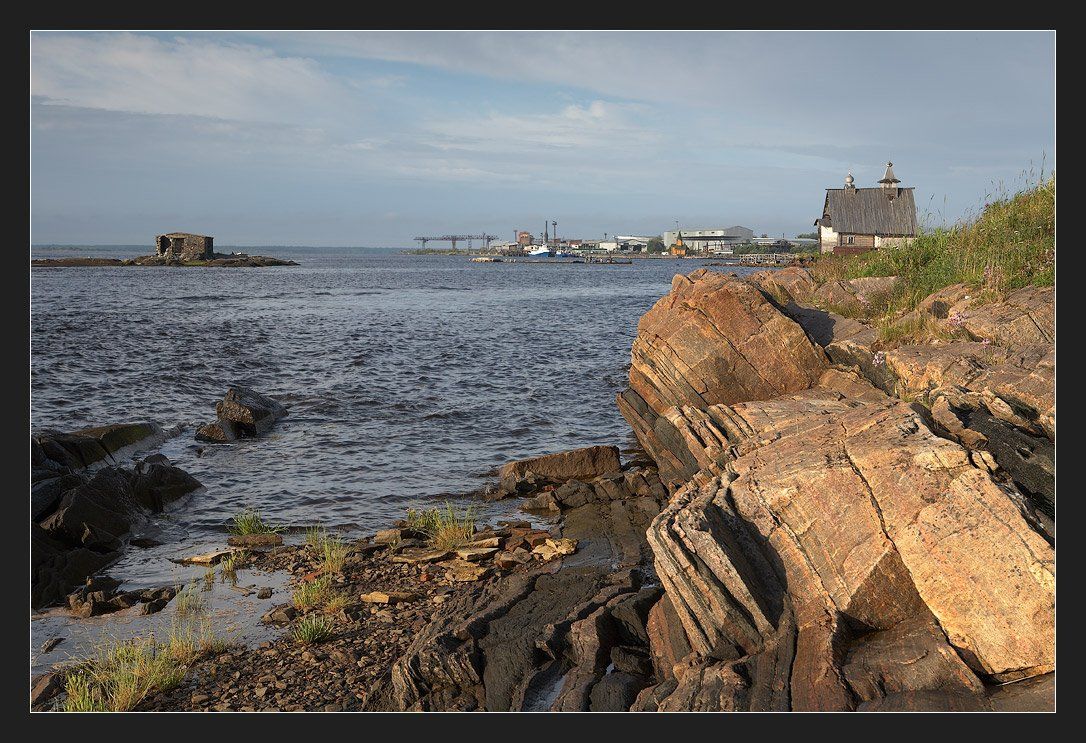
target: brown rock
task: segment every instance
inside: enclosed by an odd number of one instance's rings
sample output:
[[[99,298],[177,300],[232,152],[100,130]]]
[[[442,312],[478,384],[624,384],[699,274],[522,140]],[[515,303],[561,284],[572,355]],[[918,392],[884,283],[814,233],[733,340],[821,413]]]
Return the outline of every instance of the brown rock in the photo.
[[[391,557],[392,563],[419,564],[439,561],[449,556],[449,551],[433,548],[406,548]]]
[[[611,446],[593,446],[511,462],[500,468],[499,473],[501,491],[506,494],[517,492],[517,483],[532,474],[543,483],[561,483],[573,479],[587,480],[620,469],[621,464],[617,447]]]
[[[690,654],[692,650],[678,615],[672,605],[669,597],[665,594],[650,610],[646,626],[653,665],[658,679],[662,681],[675,679],[674,667],[681,659]]]
[[[573,554],[576,550],[576,541],[571,539],[548,539],[544,542],[534,547],[533,554],[539,555],[543,561],[548,561],[561,556]]]
[[[974,304],[967,309],[955,307],[962,314],[961,324],[968,334],[979,341],[985,339],[1008,348],[1027,348],[1032,346],[1053,347],[1055,335],[1055,300],[1053,287],[1027,287],[1011,293],[1003,301],[978,305]]]
[[[446,569],[446,578],[454,582],[473,582],[482,578],[488,573],[488,569],[477,564],[463,560],[458,559],[444,563],[443,565]]]
[[[171,558],[171,561],[183,565],[213,565],[217,564],[228,557],[233,555],[238,551],[233,549],[227,549],[225,550],[216,550],[211,552],[180,558]]]
[[[740,280],[701,269],[686,276],[675,276],[670,293],[641,318],[633,346],[629,388],[618,397],[620,411],[630,424],[643,448],[656,461],[662,481],[678,485],[690,476],[689,464],[675,459],[667,445],[674,431],[662,415],[670,408],[684,405],[703,409],[712,405],[763,399],[808,388],[818,380],[827,365],[822,351],[814,346],[800,326],[780,312],[756,288]]]
[[[220,421],[229,421],[237,424],[240,433],[251,436],[259,435],[267,430],[280,418],[287,414],[286,408],[278,402],[247,387],[237,386],[230,388],[224,398],[216,406],[216,414]]]
[[[781,305],[787,305],[794,302],[799,303],[807,301],[816,288],[815,280],[806,269],[798,267],[788,267],[783,269],[758,271],[745,277],[746,281],[760,289],[771,300]]]
[[[411,602],[418,600],[418,594],[412,592],[396,591],[374,591],[360,596],[360,600],[366,603],[381,604],[395,604]]]
[[[834,649],[849,635],[843,621],[886,630],[931,611],[955,648],[978,674],[1001,680],[1046,673],[1053,664],[1053,553],[1047,542],[1025,522],[1018,507],[958,445],[932,435],[919,416],[903,404],[890,402],[859,404],[813,390],[787,398],[712,409],[716,440],[727,442],[739,457],[728,462],[728,472],[711,466],[675,495],[648,532],[657,560],[657,570],[693,649],[703,657],[767,656],[755,666],[752,690],[788,679],[793,709],[847,709],[853,704]]]
[[[459,558],[471,562],[480,562],[493,555],[498,551],[498,547],[464,547],[454,550]]]
[[[59,671],[44,674],[32,680],[30,704],[33,709],[46,704],[57,697],[64,689],[67,674]]]

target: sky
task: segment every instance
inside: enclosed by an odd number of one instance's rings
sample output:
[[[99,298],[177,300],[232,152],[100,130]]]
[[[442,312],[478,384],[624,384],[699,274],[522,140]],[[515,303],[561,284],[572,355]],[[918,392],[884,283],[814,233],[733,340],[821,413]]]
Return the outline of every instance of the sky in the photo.
[[[812,230],[828,187],[839,187],[850,169],[858,186],[875,186],[889,158],[903,186],[915,186],[920,221],[932,225],[968,218],[986,201],[1055,166],[1055,35],[1051,32],[832,33],[676,32],[157,32],[33,32],[31,36],[31,228],[33,244],[151,244],[156,233],[183,231],[214,235],[217,245],[411,246],[415,235],[486,232],[510,240],[519,228],[542,233],[544,221],[557,221],[559,237],[600,238],[605,234],[656,235],[670,229],[744,225],[760,234],[792,236]]]

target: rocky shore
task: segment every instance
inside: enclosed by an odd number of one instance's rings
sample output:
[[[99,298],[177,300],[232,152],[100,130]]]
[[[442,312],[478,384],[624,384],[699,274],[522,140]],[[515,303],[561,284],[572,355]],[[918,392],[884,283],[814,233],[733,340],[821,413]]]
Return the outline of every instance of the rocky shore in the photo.
[[[455,545],[440,545],[410,520],[347,545],[333,568],[316,543],[284,546],[276,536],[229,545],[210,560],[229,560],[232,570],[285,571],[296,597],[312,586],[335,594],[322,608],[285,597],[262,617],[283,634],[257,647],[213,647],[186,665],[182,681],[145,697],[139,710],[884,710],[1052,710],[1055,660],[1054,301],[1052,289],[1027,288],[982,305],[965,287],[949,287],[924,301],[916,312],[947,331],[931,341],[889,340],[873,327],[833,312],[885,290],[894,280],[818,283],[806,269],[797,267],[740,277],[701,269],[674,279],[671,291],[641,319],[632,349],[628,388],[616,400],[644,452],[623,463],[615,447],[592,447],[509,463],[489,498],[513,498],[530,519],[481,524]],[[205,434],[256,435],[283,412],[244,395],[257,414],[240,421],[226,399]],[[116,536],[40,526],[70,551],[114,549]],[[38,681],[32,703],[45,710],[63,699],[63,668]],[[44,602],[60,601],[74,574],[49,563],[57,577],[39,592]],[[96,449],[47,479],[76,476],[83,495],[92,481],[81,469]],[[43,518],[59,512],[57,496],[42,486]],[[163,600],[151,588],[123,600]],[[319,639],[304,640],[303,625],[322,628]]]
[[[41,267],[85,267],[108,266],[160,266],[183,267],[247,267],[298,266],[295,261],[264,256],[255,256],[239,253],[225,254],[215,253],[213,258],[194,260],[185,260],[178,258],[151,255],[128,259],[82,257],[33,259],[30,265]]]

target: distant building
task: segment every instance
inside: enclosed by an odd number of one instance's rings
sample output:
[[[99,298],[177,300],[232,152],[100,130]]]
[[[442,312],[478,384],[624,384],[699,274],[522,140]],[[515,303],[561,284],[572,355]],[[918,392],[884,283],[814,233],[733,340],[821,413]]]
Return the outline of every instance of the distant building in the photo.
[[[533,237],[531,233],[526,231],[519,231],[517,234],[517,243],[522,246],[528,246],[532,245]]]
[[[512,256],[525,254],[523,247],[517,243],[513,242],[506,242],[491,242],[489,246],[491,250],[501,255],[507,255]]]
[[[855,188],[852,173],[847,174],[844,188],[827,188],[822,217],[814,222],[818,230],[821,253],[854,254],[909,241],[916,236],[917,223],[913,187],[901,188],[892,170],[892,163],[888,161],[884,177],[878,181],[879,186],[871,188]]]
[[[155,240],[157,256],[182,260],[208,260],[214,258],[213,237],[186,233],[168,233],[156,236]]]
[[[669,246],[675,244],[680,234],[686,247],[694,253],[715,254],[731,254],[734,245],[750,242],[754,235],[754,231],[741,225],[724,228],[687,229],[665,232],[663,237],[665,245]]]

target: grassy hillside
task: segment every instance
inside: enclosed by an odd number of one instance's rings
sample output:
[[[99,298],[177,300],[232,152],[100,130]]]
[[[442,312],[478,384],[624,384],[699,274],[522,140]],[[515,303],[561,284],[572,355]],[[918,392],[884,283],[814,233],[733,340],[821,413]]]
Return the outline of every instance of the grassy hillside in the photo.
[[[899,276],[902,280],[899,290],[862,309],[864,318],[875,321],[885,335],[897,335],[890,329],[923,299],[935,291],[959,283],[974,289],[981,300],[995,300],[1016,289],[1031,285],[1053,285],[1055,280],[1055,179],[1053,175],[1009,197],[987,203],[977,219],[950,227],[922,231],[912,244],[852,256],[822,255],[811,269],[818,282],[866,277]]]

